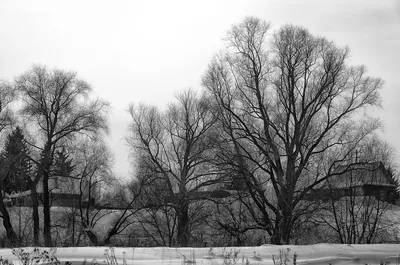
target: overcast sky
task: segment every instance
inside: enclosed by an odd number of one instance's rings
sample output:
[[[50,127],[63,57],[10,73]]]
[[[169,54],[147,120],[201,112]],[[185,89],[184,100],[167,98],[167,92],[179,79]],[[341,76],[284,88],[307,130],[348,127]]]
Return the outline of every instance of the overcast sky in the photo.
[[[91,84],[95,95],[110,101],[113,108],[110,117],[111,136],[108,141],[115,155],[115,174],[126,177],[131,170],[128,161],[128,150],[123,140],[130,120],[127,110],[130,103],[146,102],[162,107],[174,99],[176,93],[190,87],[197,90],[201,89],[201,78],[214,54],[224,47],[222,39],[233,24],[239,23],[247,16],[255,16],[272,23],[275,29],[285,24],[290,23],[308,28],[312,34],[326,37],[341,46],[348,45],[352,51],[351,64],[365,64],[371,76],[384,78],[385,84],[382,95],[384,109],[377,112],[386,124],[382,136],[400,152],[400,70],[400,0],[259,0],[244,1],[230,0],[175,1],[171,0],[147,1],[102,1],[96,0],[66,1],[30,1],[0,0],[0,79],[10,80],[27,70],[35,63],[43,64],[49,67],[76,71],[79,76]]]

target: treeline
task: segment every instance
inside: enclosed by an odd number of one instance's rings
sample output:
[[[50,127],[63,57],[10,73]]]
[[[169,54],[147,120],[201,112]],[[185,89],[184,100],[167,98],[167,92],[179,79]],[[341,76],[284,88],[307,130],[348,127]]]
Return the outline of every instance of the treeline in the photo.
[[[97,245],[117,244],[139,246],[204,246],[307,243],[323,242],[352,243],[371,243],[380,241],[387,228],[382,221],[387,205],[376,200],[369,203],[355,199],[349,201],[355,210],[352,218],[334,223],[342,216],[334,199],[328,202],[310,198],[310,194],[325,185],[330,178],[373,162],[382,162],[394,178],[393,151],[388,144],[378,139],[375,133],[382,123],[367,114],[368,110],[381,104],[379,92],[384,82],[380,79],[367,76],[365,67],[348,65],[349,49],[340,47],[322,37],[313,36],[304,28],[288,25],[272,31],[269,24],[256,18],[246,18],[242,23],[233,26],[225,38],[226,49],[213,58],[202,79],[203,91],[185,90],[163,112],[158,107],[142,104],[129,106],[131,121],[126,141],[131,151],[134,173],[129,181],[117,179],[111,170],[112,156],[104,140],[109,131],[107,122],[108,102],[91,98],[91,87],[75,73],[36,65],[13,81],[1,83],[1,134],[4,138],[4,147],[1,155],[0,208],[8,244],[58,246]],[[70,185],[71,190],[79,195],[75,207],[52,207],[53,187],[49,183],[54,176]],[[7,195],[30,190],[31,207],[6,207]],[[304,231],[315,235],[306,239]],[[29,219],[16,221],[22,214]],[[354,230],[346,236],[346,227]]]

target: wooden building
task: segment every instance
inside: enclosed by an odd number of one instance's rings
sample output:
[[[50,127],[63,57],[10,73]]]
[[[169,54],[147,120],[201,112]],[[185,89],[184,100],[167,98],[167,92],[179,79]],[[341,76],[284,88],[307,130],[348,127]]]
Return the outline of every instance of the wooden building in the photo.
[[[389,170],[386,169],[382,163],[378,162],[364,165],[359,165],[351,167],[343,166],[338,167],[334,172],[333,176],[312,192],[312,198],[326,200],[333,198],[335,200],[345,196],[373,196],[377,199],[391,203],[395,203],[397,186]]]

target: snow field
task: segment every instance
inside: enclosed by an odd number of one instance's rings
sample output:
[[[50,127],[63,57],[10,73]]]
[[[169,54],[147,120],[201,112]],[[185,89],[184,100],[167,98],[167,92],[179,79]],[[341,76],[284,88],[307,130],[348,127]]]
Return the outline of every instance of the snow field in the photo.
[[[300,246],[284,246],[266,245],[258,247],[204,248],[166,248],[162,247],[152,248],[113,248],[119,265],[123,264],[123,259],[124,255],[127,265],[160,265],[167,264],[171,265],[180,264],[194,264],[193,261],[197,264],[214,265],[224,264],[224,256],[239,250],[237,264],[242,264],[242,258],[249,260],[250,264],[261,265],[273,264],[272,255],[277,257],[281,249],[290,249],[288,256],[290,260],[287,264],[292,264],[293,254],[297,252],[297,264],[330,264],[334,265],[361,264],[379,264],[387,261],[394,265],[400,253],[400,244],[361,245],[319,244],[316,245]],[[104,264],[106,247],[81,247],[77,248],[57,248],[56,255],[61,262],[69,261],[74,265],[81,265],[86,259],[86,264],[91,264],[94,259],[100,264]],[[0,249],[0,256],[14,262],[14,264],[21,264],[11,253],[11,249]],[[34,248],[26,248],[25,250],[30,252]]]

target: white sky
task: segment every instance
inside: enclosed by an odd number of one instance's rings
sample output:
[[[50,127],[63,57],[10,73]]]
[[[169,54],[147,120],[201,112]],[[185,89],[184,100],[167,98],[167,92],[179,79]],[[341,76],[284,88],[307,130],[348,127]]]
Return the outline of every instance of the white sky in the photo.
[[[348,45],[352,50],[351,64],[365,64],[369,70],[369,75],[383,78],[386,83],[382,93],[384,109],[378,111],[385,124],[384,136],[400,153],[400,140],[397,136],[400,129],[400,81],[398,77],[400,73],[400,0],[394,0],[258,0],[228,0],[176,1],[172,0],[134,1],[101,1],[97,0],[73,1],[30,1],[0,0],[0,79],[10,80],[29,69],[34,62],[50,67],[77,71],[79,76],[91,84],[96,95],[109,101],[113,107],[110,117],[111,135],[109,141],[115,156],[115,174],[126,177],[130,169],[128,158],[129,151],[122,138],[127,134],[127,126],[130,120],[127,110],[129,103],[148,102],[162,107],[173,99],[177,92],[189,87],[200,90],[201,77],[214,54],[224,47],[222,39],[233,24],[240,23],[245,16],[255,16],[272,23],[275,28],[287,23],[304,26],[313,34],[324,36],[340,45]]]

